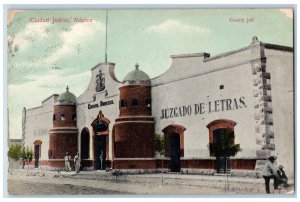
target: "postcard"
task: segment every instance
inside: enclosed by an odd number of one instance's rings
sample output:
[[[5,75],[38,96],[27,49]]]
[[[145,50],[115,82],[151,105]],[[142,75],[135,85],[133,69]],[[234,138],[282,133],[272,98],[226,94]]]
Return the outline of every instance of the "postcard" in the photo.
[[[57,9],[49,10],[35,9],[7,11],[7,52],[8,130],[8,153],[7,184],[9,197],[62,195],[66,196],[91,195],[98,197],[105,195],[183,195],[187,195],[274,194],[294,194],[295,161],[294,100],[294,8],[251,8],[246,8],[142,9],[96,9],[69,10]]]

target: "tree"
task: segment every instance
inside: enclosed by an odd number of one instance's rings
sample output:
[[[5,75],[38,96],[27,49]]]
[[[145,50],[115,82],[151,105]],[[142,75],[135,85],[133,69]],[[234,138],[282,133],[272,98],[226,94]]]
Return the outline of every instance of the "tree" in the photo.
[[[239,152],[243,150],[240,148],[240,144],[234,144],[234,139],[235,137],[234,132],[228,129],[223,133],[221,134],[219,139],[218,140],[214,142],[209,144],[209,148],[213,156],[220,157],[227,157],[234,156]]]
[[[16,161],[17,161],[21,158],[21,154],[22,146],[18,144],[14,145],[12,145],[9,147],[8,156],[10,158]]]
[[[164,153],[164,141],[163,137],[159,134],[155,134],[155,151],[159,153],[161,155],[165,154]]]
[[[20,154],[22,160],[24,161],[31,162],[33,158],[33,153],[32,149],[27,146],[26,148],[23,147],[21,152],[21,156]]]

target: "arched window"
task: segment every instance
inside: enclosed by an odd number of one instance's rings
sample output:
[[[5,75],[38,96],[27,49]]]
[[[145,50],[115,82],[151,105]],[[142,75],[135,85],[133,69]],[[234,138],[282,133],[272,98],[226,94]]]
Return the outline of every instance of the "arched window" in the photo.
[[[64,121],[65,120],[65,116],[63,112],[61,115],[61,120]]]
[[[151,107],[151,98],[146,98],[145,103],[146,101],[146,106],[149,107]]]
[[[126,107],[125,104],[125,100],[121,99],[123,100],[120,100],[120,108],[122,108]]]
[[[138,100],[136,99],[132,99],[132,105],[131,106],[133,107],[138,106]]]

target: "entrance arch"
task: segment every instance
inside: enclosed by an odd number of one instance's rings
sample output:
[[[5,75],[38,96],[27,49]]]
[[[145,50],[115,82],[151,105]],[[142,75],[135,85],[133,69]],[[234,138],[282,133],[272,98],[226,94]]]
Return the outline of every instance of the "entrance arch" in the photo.
[[[227,145],[226,141],[229,144],[234,143],[235,140],[231,137],[234,137],[234,127],[237,124],[234,121],[226,119],[221,119],[213,121],[206,126],[209,130],[209,144],[213,143],[217,145],[222,141]],[[216,167],[217,173],[230,173],[231,167],[230,157],[222,156],[216,156],[213,151],[212,152],[210,148],[210,156],[215,156],[216,158]]]
[[[93,127],[93,148],[94,166],[94,170],[105,170],[106,168],[106,160],[108,159],[109,151],[109,127],[110,121],[103,115],[102,111],[99,111],[99,113],[96,119],[92,122],[91,126]]]
[[[180,156],[181,157],[185,156],[184,155],[184,132],[186,128],[180,125],[176,124],[171,124],[166,127],[162,130],[164,134],[165,150],[165,155],[166,157],[170,157],[170,166],[171,172],[180,172],[181,168]]]
[[[81,136],[81,158],[84,159],[89,159],[90,143],[90,136],[89,129],[85,127],[85,128],[82,129]]]

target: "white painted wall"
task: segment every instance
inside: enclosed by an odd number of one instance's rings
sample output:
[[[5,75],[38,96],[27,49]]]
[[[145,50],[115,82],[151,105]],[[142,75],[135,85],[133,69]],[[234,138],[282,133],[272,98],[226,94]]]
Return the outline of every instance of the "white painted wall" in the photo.
[[[294,176],[294,159],[295,155],[294,140],[294,111],[293,104],[294,106],[293,97],[294,93],[293,82],[293,54],[290,52],[286,52],[275,50],[265,49],[267,60],[267,66],[266,71],[271,73],[271,87],[272,99],[274,130],[274,134],[275,148],[274,155],[278,155],[277,162],[278,165],[283,164],[288,176]]]
[[[34,152],[34,143],[37,139],[42,141],[41,149],[41,153],[40,160],[48,160],[49,140],[49,132],[53,126],[52,117],[53,119],[53,105],[54,105],[56,101],[55,96],[51,96],[46,100],[42,103],[42,106],[26,110],[26,116],[25,131],[26,135],[24,140],[25,146],[29,146]]]
[[[253,102],[251,66],[245,55],[249,56],[249,52],[245,51],[240,53],[219,59],[203,62],[203,58],[191,58],[191,64],[187,58],[178,58],[174,59],[169,71],[160,77],[155,78],[152,82],[152,101],[153,103],[152,110],[156,123],[156,132],[162,134],[162,130],[170,124],[178,124],[187,128],[184,134],[184,153],[186,158],[205,158],[209,157],[209,150],[207,145],[209,144],[209,131],[206,126],[211,122],[218,119],[230,119],[237,123],[235,127],[236,143],[240,144],[243,151],[236,156],[244,158],[255,158],[257,147],[254,134]],[[235,110],[226,110],[218,112],[208,112],[208,102],[218,100],[239,98],[244,96],[247,107]],[[164,119],[160,118],[162,109],[173,107],[184,106],[191,105],[193,110],[193,114],[189,116]],[[194,105],[198,103],[205,103],[205,112],[203,115],[195,114]],[[220,85],[224,85],[224,89],[220,90]],[[180,69],[180,75],[176,70]],[[177,81],[171,81],[177,77]]]
[[[90,134],[90,159],[93,159],[93,153],[92,148],[93,150],[92,140],[93,130],[91,125],[92,121],[96,118],[100,110],[101,110],[105,117],[110,120],[109,131],[109,155],[111,159],[112,153],[112,130],[115,120],[119,115],[119,87],[121,83],[115,79],[114,70],[114,64],[100,64],[95,66],[92,70],[92,75],[90,83],[86,91],[84,91],[82,95],[79,96],[77,100],[77,125],[79,133],[78,139],[79,145],[79,152],[81,147],[80,142],[81,136],[81,132],[84,127],[88,127]],[[96,92],[96,77],[99,72],[100,69],[105,75],[105,89],[100,92]],[[103,106],[101,108],[100,104],[101,100],[103,102],[109,101],[113,101],[114,104]],[[92,109],[88,109],[88,104],[97,104],[100,106]],[[96,96],[96,101],[92,101],[94,96]],[[107,95],[105,94],[107,90]]]

